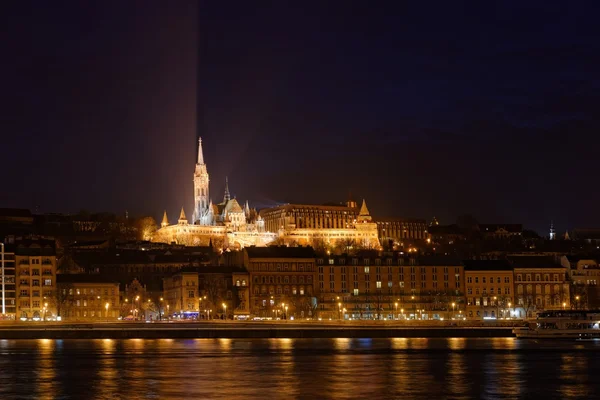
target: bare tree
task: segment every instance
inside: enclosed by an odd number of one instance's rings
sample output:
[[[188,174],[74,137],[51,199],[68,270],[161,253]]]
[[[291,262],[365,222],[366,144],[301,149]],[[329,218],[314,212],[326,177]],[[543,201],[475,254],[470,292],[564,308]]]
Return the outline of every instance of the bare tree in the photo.
[[[137,229],[138,236],[138,240],[151,240],[155,234],[158,228],[157,222],[153,217],[148,216],[137,219],[135,225]]]
[[[70,283],[59,283],[56,289],[52,291],[48,299],[51,306],[53,306],[56,310],[56,315],[62,318],[70,316],[70,311],[72,307],[74,302],[73,291],[73,285]]]

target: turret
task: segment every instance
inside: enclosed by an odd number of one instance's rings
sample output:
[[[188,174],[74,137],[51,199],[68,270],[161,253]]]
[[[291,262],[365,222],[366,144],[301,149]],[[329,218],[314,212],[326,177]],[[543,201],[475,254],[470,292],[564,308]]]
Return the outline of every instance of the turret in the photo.
[[[184,208],[182,207],[179,218],[178,223],[178,224],[182,225],[184,224],[188,224],[188,223],[184,210]]]
[[[357,222],[371,222],[372,220],[372,216],[371,218],[370,214],[366,205],[366,201],[363,198],[363,201],[357,218]]]
[[[167,215],[167,213],[165,209],[163,216],[162,222],[161,223],[161,227],[163,228],[169,225]]]

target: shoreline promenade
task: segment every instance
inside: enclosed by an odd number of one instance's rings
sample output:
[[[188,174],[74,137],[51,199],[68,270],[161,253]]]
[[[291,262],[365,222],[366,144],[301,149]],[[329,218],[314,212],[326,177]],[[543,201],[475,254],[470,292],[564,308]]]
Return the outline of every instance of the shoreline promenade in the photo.
[[[491,337],[514,337],[512,330],[517,324],[498,323],[494,324],[476,324],[463,322],[452,324],[397,323],[399,321],[330,321],[308,322],[286,321],[252,322],[238,321],[203,321],[195,322],[176,321],[150,322],[105,322],[91,323],[17,322],[0,324],[0,339],[98,339],[107,338],[116,339],[139,338],[147,339],[206,338],[376,338],[406,338]]]

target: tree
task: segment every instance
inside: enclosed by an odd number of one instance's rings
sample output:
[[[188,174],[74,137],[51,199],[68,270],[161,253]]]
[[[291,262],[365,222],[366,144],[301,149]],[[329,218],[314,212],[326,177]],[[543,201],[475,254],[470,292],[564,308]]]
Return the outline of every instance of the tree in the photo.
[[[142,240],[147,241],[151,240],[155,234],[158,228],[157,222],[152,216],[146,216],[141,218],[137,219],[135,225],[137,229],[138,236],[138,240]]]
[[[50,296],[48,299],[50,305],[56,309],[56,315],[61,317],[69,317],[70,311],[73,305],[74,300],[73,291],[73,285],[70,283],[59,283],[56,289],[52,291]]]

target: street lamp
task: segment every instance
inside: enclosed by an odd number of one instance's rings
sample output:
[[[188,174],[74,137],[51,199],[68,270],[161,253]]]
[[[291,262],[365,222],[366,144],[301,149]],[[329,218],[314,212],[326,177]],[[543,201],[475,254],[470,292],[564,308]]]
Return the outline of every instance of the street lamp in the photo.
[[[401,309],[400,312],[401,310],[402,319],[404,319],[404,310],[402,307]]]
[[[108,322],[108,313],[109,303],[107,302],[105,303],[106,315],[105,313],[107,320]]]
[[[340,320],[341,318],[341,302],[339,302],[338,305],[338,314]],[[339,297],[338,298],[339,300]]]
[[[564,310],[565,310],[566,304],[566,302],[564,302],[562,303],[563,309]]]
[[[455,302],[452,302],[451,306],[452,305],[453,312],[452,313],[452,319],[454,319],[455,311],[455,304],[456,306]]]
[[[576,309],[579,309],[579,304],[580,296],[578,295],[575,297],[576,301]]]
[[[395,305],[395,309],[394,320],[398,319],[397,318],[397,310],[398,304],[396,301]]]
[[[227,310],[227,306],[224,302],[222,305],[224,310],[224,319],[227,320],[227,313],[226,308]]]
[[[285,318],[287,321],[288,315],[288,307],[286,304],[285,309]]]
[[[508,303],[509,313],[509,317],[511,317],[511,309],[510,311],[511,305],[513,303],[509,302]]]

